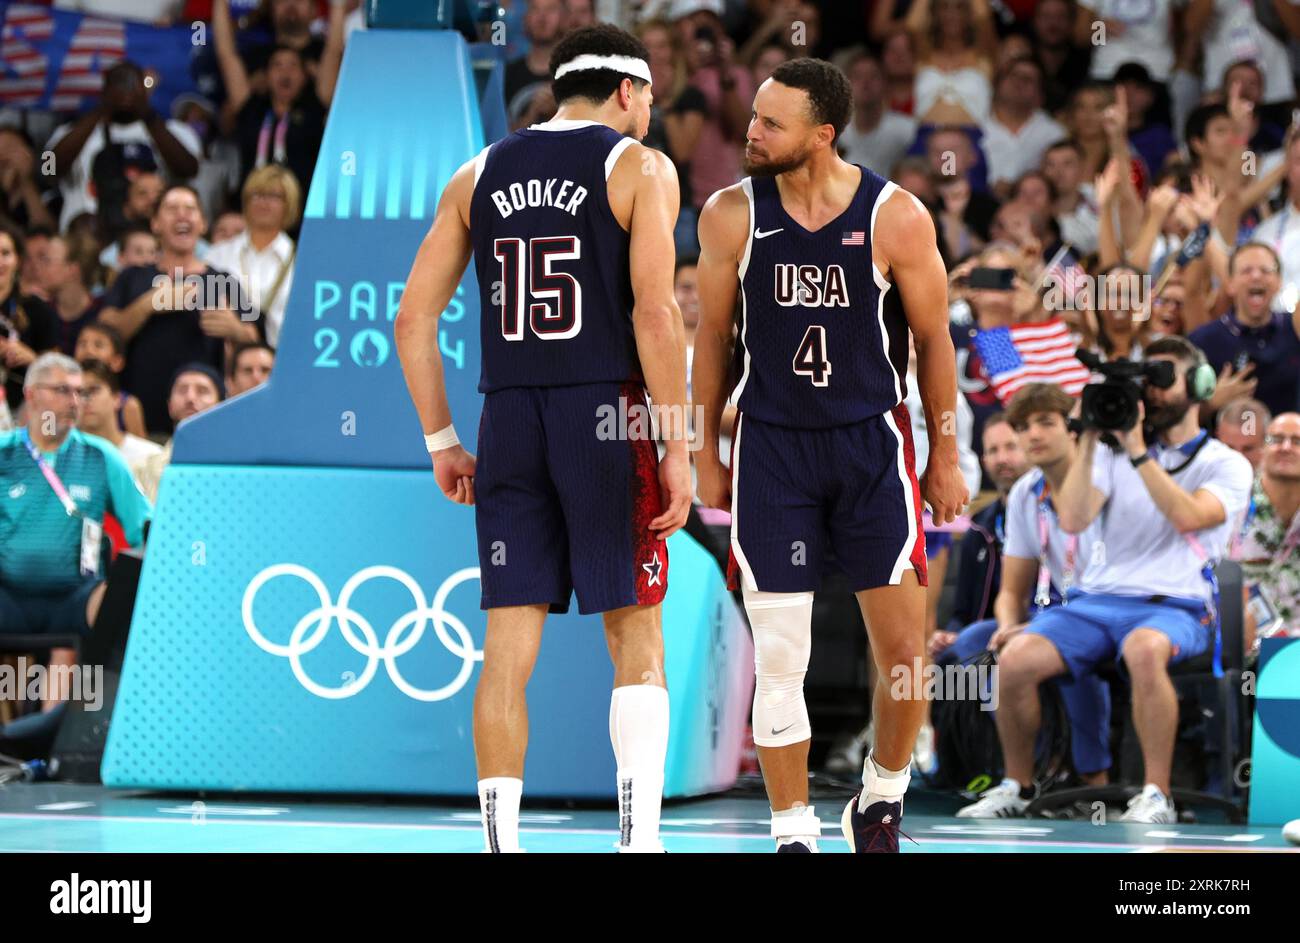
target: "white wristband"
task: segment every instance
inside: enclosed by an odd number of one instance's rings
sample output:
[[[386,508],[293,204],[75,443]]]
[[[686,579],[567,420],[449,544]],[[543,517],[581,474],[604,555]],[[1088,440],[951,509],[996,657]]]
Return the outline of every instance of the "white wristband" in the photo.
[[[430,453],[450,448],[460,443],[453,425],[449,425],[438,432],[425,435],[426,448]]]

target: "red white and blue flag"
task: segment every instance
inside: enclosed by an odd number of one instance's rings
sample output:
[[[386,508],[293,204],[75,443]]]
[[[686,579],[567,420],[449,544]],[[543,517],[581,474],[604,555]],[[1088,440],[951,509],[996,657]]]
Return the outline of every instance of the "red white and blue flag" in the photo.
[[[863,246],[865,243],[865,231],[844,231],[842,235],[842,245],[847,246]]]
[[[1035,382],[1054,383],[1073,396],[1077,396],[1089,381],[1090,372],[1075,356],[1076,345],[1066,324],[1058,317],[1046,322],[995,328],[978,332],[972,342],[979,354],[998,400],[1005,405],[1024,384]]]
[[[74,112],[97,103],[103,88],[102,71],[124,58],[147,65],[157,78],[150,104],[167,115],[172,101],[180,93],[196,91],[190,68],[190,55],[194,48],[190,26],[158,27],[145,23],[91,16],[28,3],[0,2],[0,106],[27,109],[47,109],[59,112]]]

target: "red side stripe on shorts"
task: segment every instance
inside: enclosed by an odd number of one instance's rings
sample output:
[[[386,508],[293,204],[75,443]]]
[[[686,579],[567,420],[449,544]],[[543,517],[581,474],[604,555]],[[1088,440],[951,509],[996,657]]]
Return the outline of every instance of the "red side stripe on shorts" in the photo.
[[[727,589],[732,592],[742,590],[742,576],[729,534],[728,547],[728,558],[726,575]],[[736,432],[740,422],[741,416],[738,410],[731,431],[730,459],[727,469],[729,478],[735,468],[736,445],[737,441]],[[732,531],[735,532],[736,495],[733,490],[731,509],[733,517]]]
[[[918,480],[915,471],[915,452],[910,415],[905,405],[901,403],[894,407],[891,413],[903,439],[905,472],[913,495],[913,502],[916,536],[909,554],[909,559],[915,569],[920,586],[928,586],[928,572],[923,525],[923,503]]]
[[[665,541],[658,539],[649,528],[649,523],[663,511],[658,475],[658,454],[653,440],[648,436],[644,438],[632,439],[628,442],[631,464],[630,486],[633,512],[632,536],[634,579],[637,605],[654,605],[662,602],[666,592],[668,577],[668,553]],[[629,410],[636,404],[646,405],[646,395],[643,387],[634,383],[624,383],[620,395],[626,398]]]

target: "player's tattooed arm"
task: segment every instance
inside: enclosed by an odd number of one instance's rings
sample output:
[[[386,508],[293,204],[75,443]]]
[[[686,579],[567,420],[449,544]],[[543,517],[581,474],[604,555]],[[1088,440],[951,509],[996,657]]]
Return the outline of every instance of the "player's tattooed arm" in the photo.
[[[739,286],[739,267],[750,230],[748,202],[739,184],[713,193],[702,210],[697,227],[701,249],[697,266],[700,319],[695,338],[692,384],[693,396],[702,416],[701,442],[696,453],[697,483],[701,501],[708,506],[730,510],[730,480],[719,456],[720,427],[728,394],[727,381],[734,340],[735,311]]]
[[[470,160],[457,171],[442,194],[432,226],[421,243],[407,280],[393,328],[397,350],[409,391],[425,434],[437,433],[452,424],[439,345],[439,318],[453,297],[472,253],[469,229],[469,203],[474,183],[474,164]],[[458,503],[473,504],[474,457],[459,445],[432,453],[435,477],[445,496]]]
[[[656,413],[666,452],[658,467],[663,511],[649,525],[659,539],[665,539],[685,524],[692,498],[687,439],[685,329],[674,291],[675,248],[673,234],[679,210],[680,188],[674,165],[663,153],[634,144],[620,159],[650,172],[637,172],[629,233],[629,267],[634,300],[632,320],[640,364]]]
[[[900,190],[892,194],[879,209],[872,236],[873,260],[883,275],[894,283],[900,295],[917,354],[917,379],[929,437],[929,458],[921,482],[922,494],[938,524],[948,523],[961,513],[970,498],[958,464],[956,409],[957,392],[955,351],[950,337],[946,271],[937,247],[934,225],[928,211],[911,194]]]

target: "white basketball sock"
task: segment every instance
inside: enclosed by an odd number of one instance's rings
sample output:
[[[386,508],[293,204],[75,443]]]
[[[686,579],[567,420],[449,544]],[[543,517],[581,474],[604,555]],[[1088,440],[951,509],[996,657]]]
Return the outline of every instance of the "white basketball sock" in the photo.
[[[611,741],[616,759],[620,819],[619,852],[659,852],[663,850],[659,838],[660,816],[669,727],[669,697],[665,688],[648,684],[619,686],[612,691],[609,724]]]
[[[477,781],[485,843],[485,851],[496,853],[516,853],[520,851],[518,836],[519,824],[519,813],[522,791],[522,779],[508,777],[493,777]]]

